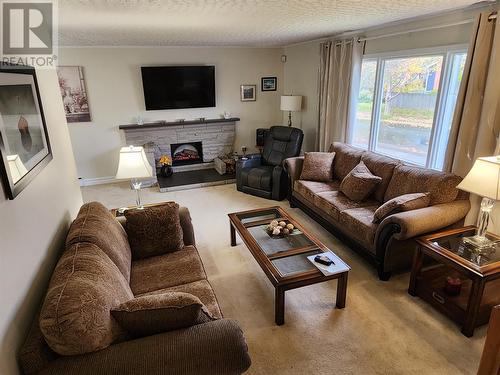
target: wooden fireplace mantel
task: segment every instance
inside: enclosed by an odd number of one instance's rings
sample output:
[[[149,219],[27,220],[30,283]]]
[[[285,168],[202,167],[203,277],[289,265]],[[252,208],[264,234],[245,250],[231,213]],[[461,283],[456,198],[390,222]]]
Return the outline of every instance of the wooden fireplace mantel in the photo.
[[[234,117],[235,118],[224,119],[226,118],[210,119],[199,120],[179,121],[170,122],[164,121],[158,121],[149,123],[145,123],[141,125],[137,124],[131,124],[119,125],[119,129],[126,130],[144,129],[168,127],[174,126],[191,125],[210,124],[223,123],[227,123],[236,122],[240,120],[240,118]]]

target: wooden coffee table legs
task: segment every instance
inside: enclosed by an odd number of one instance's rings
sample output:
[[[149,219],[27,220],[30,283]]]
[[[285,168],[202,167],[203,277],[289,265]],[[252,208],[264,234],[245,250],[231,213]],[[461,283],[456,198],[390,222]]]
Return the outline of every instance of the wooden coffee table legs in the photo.
[[[236,232],[234,227],[232,223],[230,221],[230,230],[231,246],[236,246]]]
[[[284,325],[285,301],[285,292],[288,290],[298,288],[305,285],[302,284],[295,286],[292,284],[285,287],[275,286],[275,321],[276,325]],[[336,308],[341,309],[345,308],[347,290],[348,276],[348,271],[340,274],[338,278],[337,289],[336,304]]]

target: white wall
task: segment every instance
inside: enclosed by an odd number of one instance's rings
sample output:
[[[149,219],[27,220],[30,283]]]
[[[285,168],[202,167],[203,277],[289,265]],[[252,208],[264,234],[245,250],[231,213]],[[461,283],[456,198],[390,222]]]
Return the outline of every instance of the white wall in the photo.
[[[316,149],[318,120],[318,85],[319,63],[319,43],[313,42],[285,48],[284,53],[287,57],[287,61],[284,65],[285,87],[284,94],[303,95],[302,112],[292,112],[292,122],[294,126],[302,128],[304,132],[304,138],[303,151],[313,151]],[[287,122],[287,114],[284,112],[284,121]]]
[[[84,67],[91,112],[93,123],[68,124],[74,149],[78,175],[84,179],[115,176],[117,165],[119,147],[124,146],[125,139],[117,125],[134,122],[137,116],[141,115],[145,120],[174,120],[179,118],[192,119],[199,117],[217,118],[225,111],[229,111],[233,116],[242,118],[236,126],[235,148],[239,151],[241,146],[245,145],[252,151],[255,144],[255,128],[267,127],[281,122],[282,116],[279,106],[279,100],[283,85],[283,66],[280,59],[282,48],[159,48],[60,48],[59,53],[59,65],[79,65]],[[168,65],[171,64],[212,64],[216,66],[217,108],[153,111],[145,111],[140,70],[141,65]],[[240,102],[240,84],[257,84],[257,102]],[[278,92],[260,92],[260,78],[266,76],[278,76]]]
[[[62,106],[57,77],[55,71],[42,70],[38,72],[38,81],[54,158],[27,187],[12,201],[6,199],[0,183],[0,364],[0,374],[18,374],[16,359],[18,350],[24,340],[36,310],[46,289],[51,272],[64,243],[67,229],[82,203],[82,199],[77,180],[73,154]]]

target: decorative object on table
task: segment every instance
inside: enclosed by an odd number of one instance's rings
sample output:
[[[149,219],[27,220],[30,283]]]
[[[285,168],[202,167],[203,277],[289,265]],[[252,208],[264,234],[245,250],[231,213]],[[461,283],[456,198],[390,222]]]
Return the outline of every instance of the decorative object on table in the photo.
[[[231,117],[231,113],[226,111],[223,113],[223,118],[226,119],[230,119]]]
[[[132,188],[137,192],[136,204],[138,209],[143,209],[140,194],[142,183],[139,179],[153,176],[153,169],[148,161],[143,147],[135,147],[131,145],[131,146],[121,148],[118,168],[116,176],[116,179],[132,179]]]
[[[205,119],[205,117],[200,117],[197,119],[201,122],[205,122],[206,117]]]
[[[0,172],[4,186],[4,191],[9,199],[14,199],[52,159],[52,154],[35,71],[33,67],[4,65],[0,70],[0,147],[1,161]]]
[[[462,282],[460,278],[456,278],[454,277],[448,276],[445,281],[445,284],[444,289],[445,293],[451,296],[455,296],[459,295],[461,290],[462,284]]]
[[[83,70],[83,66],[57,66],[57,73],[67,121],[68,123],[79,122],[90,122],[91,118],[89,105]]]
[[[248,160],[248,158],[246,156],[247,148],[246,146],[242,146],[241,148],[243,156],[242,157],[243,160]]]
[[[165,155],[162,155],[159,160],[159,164],[161,165],[160,170],[160,175],[163,177],[170,177],[173,173],[172,164],[172,160],[169,156]]]
[[[265,227],[266,232],[272,237],[281,238],[285,237],[298,231],[294,226],[293,224],[282,221],[273,220],[270,224]]]
[[[280,109],[283,111],[288,111],[288,126],[292,126],[292,122],[291,113],[293,112],[297,112],[301,111],[302,101],[302,96],[292,95],[286,95],[281,97]]]
[[[472,168],[457,188],[483,197],[481,203],[481,208],[477,225],[478,229],[476,235],[469,237],[464,237],[463,241],[475,247],[479,252],[495,246],[495,242],[489,239],[485,236],[489,224],[490,214],[494,206],[494,202],[500,200],[500,155],[488,157],[481,157],[476,160]]]
[[[262,77],[261,80],[261,91],[276,91],[277,89],[277,77]]]
[[[256,85],[246,84],[244,84],[240,86],[240,99],[242,102],[249,101],[256,101]]]
[[[144,120],[143,120],[142,116],[138,115],[136,119],[137,125],[142,125],[144,124]]]
[[[178,118],[180,119],[176,119],[175,121],[180,123],[184,123],[185,121],[185,119],[183,118]]]

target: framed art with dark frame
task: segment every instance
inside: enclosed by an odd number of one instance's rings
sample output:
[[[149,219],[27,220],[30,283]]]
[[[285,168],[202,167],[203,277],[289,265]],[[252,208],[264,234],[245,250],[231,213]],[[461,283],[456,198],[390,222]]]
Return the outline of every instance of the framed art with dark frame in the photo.
[[[277,89],[277,77],[262,77],[261,80],[261,91],[276,91]]]
[[[33,67],[17,65],[10,65],[0,64],[0,149],[1,157],[0,170],[5,192],[9,199],[14,199],[36,176],[52,159],[52,154],[35,71]]]

